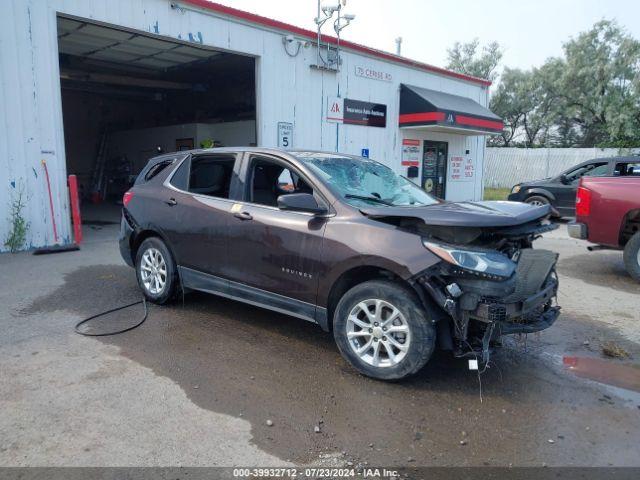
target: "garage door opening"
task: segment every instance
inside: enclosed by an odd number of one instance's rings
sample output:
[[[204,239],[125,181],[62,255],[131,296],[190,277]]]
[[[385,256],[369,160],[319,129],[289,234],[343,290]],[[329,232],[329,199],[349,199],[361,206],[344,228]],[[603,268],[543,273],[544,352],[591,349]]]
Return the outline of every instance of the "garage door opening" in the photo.
[[[214,50],[193,43],[91,22],[81,19],[58,16],[57,23],[67,173],[77,175],[82,199],[93,204],[115,205],[149,159],[159,153],[214,146],[250,146],[256,144],[255,58]],[[85,217],[97,208],[91,206],[83,211]]]

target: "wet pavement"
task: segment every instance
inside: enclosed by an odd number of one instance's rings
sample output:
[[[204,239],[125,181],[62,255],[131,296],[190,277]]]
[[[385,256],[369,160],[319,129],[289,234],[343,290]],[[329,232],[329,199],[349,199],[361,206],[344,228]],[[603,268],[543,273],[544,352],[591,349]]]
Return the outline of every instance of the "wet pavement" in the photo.
[[[178,386],[186,396],[186,401],[203,410],[250,422],[251,445],[270,456],[302,465],[330,460],[336,464],[465,466],[470,465],[640,465],[634,446],[640,444],[640,399],[631,387],[623,393],[573,374],[563,363],[563,357],[579,357],[578,366],[590,363],[582,358],[598,358],[599,377],[591,380],[607,380],[607,365],[633,365],[640,356],[640,346],[615,327],[577,311],[565,310],[553,328],[540,334],[510,341],[491,358],[491,364],[481,375],[467,370],[464,360],[455,360],[446,352],[438,353],[416,377],[396,383],[377,382],[359,375],[342,359],[330,335],[311,323],[213,296],[193,292],[169,307],[150,306],[149,319],[139,328],[122,335],[77,341],[97,342],[118,356]],[[134,272],[109,253],[106,261],[88,262],[67,269],[55,286],[12,308],[12,334],[28,344],[32,336],[71,335],[73,323],[84,317],[139,299]],[[115,313],[91,328],[122,328],[143,314],[140,306]],[[618,344],[631,356],[625,360],[601,359],[600,346],[604,340]],[[616,272],[615,289],[628,295],[636,295],[636,284]],[[560,263],[570,276],[577,274],[582,251]],[[41,323],[56,312],[69,318],[41,331]],[[10,455],[0,439],[0,464],[10,464],[17,456]],[[136,403],[141,392],[120,392]],[[591,282],[599,274],[589,271],[584,282]],[[92,456],[87,453],[84,464],[92,464]],[[0,405],[8,397],[0,390]],[[633,321],[638,310],[627,313]],[[627,310],[624,304],[612,307]],[[56,394],[66,395],[64,387]]]

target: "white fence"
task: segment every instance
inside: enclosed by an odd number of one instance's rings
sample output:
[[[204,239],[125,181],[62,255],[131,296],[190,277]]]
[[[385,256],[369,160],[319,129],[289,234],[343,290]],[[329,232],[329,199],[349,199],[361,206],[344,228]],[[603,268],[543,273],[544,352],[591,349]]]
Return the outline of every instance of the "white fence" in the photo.
[[[492,147],[486,149],[484,164],[484,186],[491,188],[509,188],[518,183],[553,176],[574,165],[590,159],[630,154],[639,152],[640,149],[596,148],[500,148]]]

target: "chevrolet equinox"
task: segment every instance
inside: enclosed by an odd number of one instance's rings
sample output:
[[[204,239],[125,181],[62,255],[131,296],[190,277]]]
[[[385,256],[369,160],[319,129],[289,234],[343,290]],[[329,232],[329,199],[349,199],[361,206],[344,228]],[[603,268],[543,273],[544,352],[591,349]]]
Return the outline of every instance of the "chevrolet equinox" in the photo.
[[[332,334],[342,355],[362,374],[391,381],[416,373],[428,361],[437,345],[457,356],[473,358],[485,363],[502,335],[535,332],[547,328],[558,318],[556,253],[531,247],[535,237],[556,227],[548,222],[551,207],[509,202],[449,202],[437,199],[381,163],[365,158],[335,153],[254,148],[219,148],[167,154],[151,159],[123,198],[120,247],[124,260],[135,269],[140,288],[148,300],[161,305],[192,289],[223,296],[311,321]]]

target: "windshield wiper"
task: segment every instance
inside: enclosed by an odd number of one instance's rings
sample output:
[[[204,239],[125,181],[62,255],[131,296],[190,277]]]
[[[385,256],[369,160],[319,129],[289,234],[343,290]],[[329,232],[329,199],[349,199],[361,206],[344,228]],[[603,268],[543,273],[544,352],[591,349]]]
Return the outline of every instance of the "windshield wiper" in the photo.
[[[371,201],[389,206],[393,206],[393,203],[374,196],[359,195],[353,194],[345,194],[344,197],[346,198],[363,200],[367,201]]]

